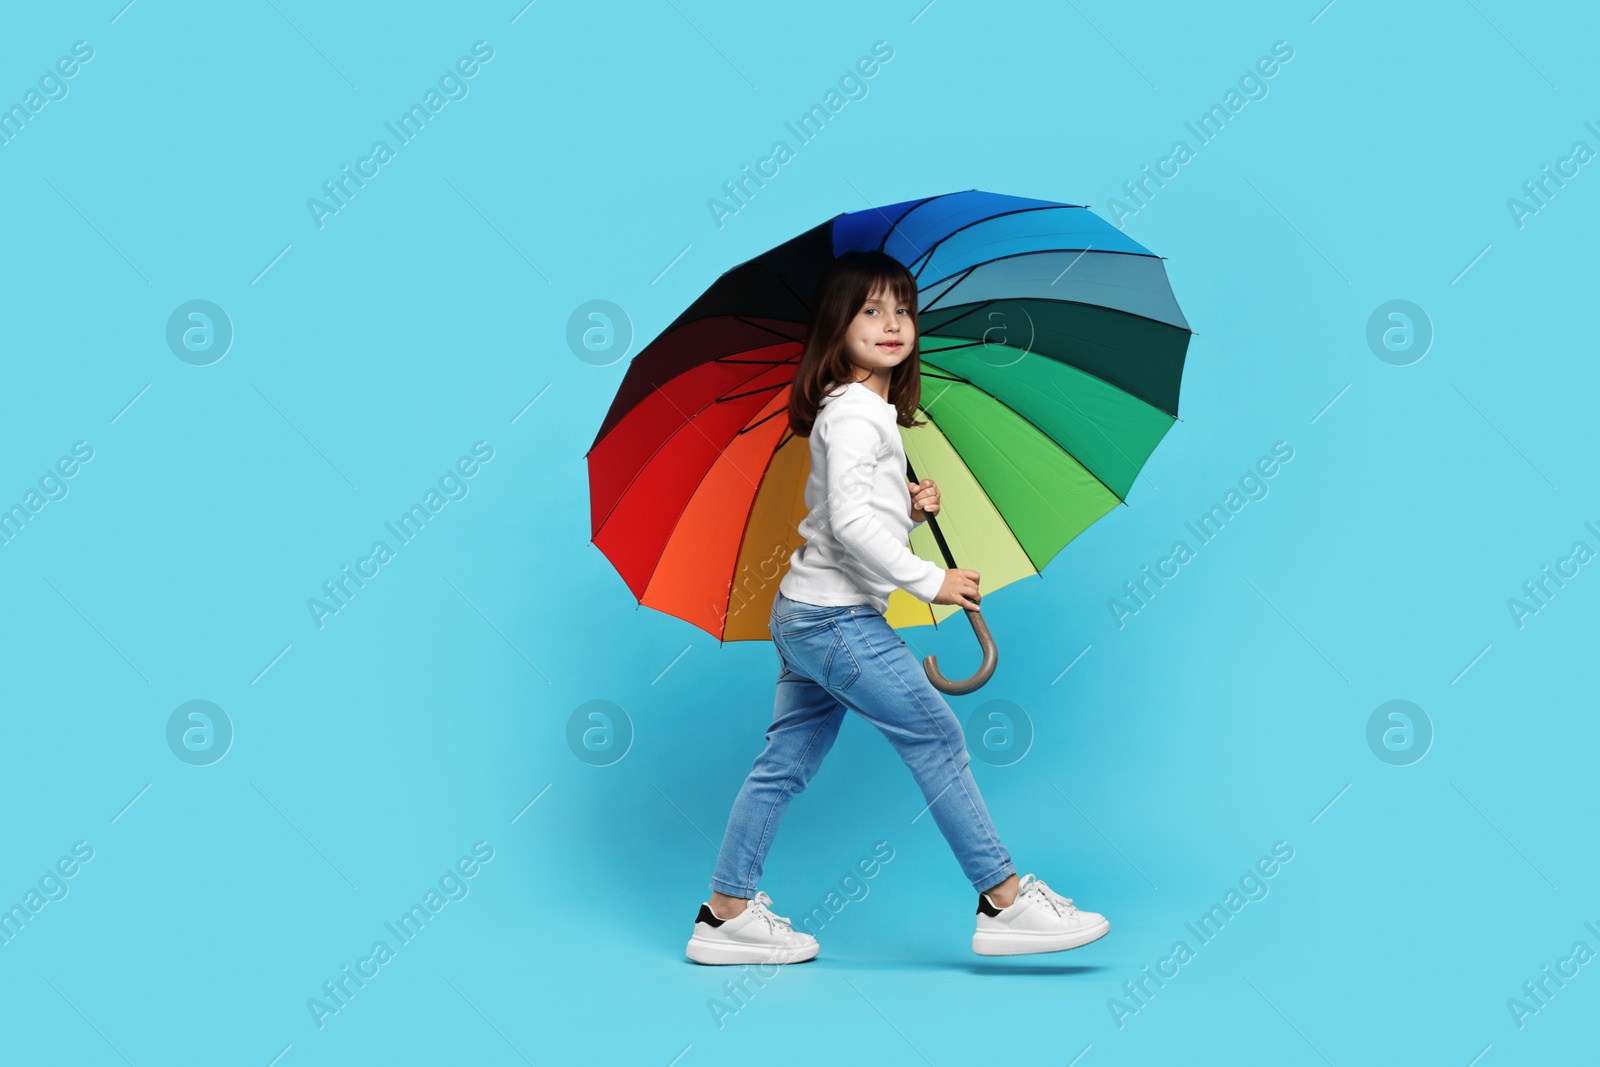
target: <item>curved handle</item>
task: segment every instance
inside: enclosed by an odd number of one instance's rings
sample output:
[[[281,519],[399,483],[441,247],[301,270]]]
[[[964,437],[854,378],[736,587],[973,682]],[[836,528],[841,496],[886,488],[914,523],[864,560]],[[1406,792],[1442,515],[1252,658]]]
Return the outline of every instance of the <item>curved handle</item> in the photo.
[[[979,610],[964,608],[965,612],[980,644],[983,654],[983,660],[977,672],[965,680],[955,681],[946,678],[938,669],[935,655],[928,655],[924,660],[924,666],[929,679],[935,688],[948,695],[964,695],[972,692],[987,682],[996,668],[998,657],[997,647]]]

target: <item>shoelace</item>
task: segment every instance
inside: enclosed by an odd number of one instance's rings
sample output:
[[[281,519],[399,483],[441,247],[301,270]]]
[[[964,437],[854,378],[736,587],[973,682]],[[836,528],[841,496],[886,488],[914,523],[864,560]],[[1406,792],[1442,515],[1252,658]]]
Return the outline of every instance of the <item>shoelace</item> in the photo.
[[[1026,893],[1047,904],[1058,914],[1064,916],[1077,910],[1070,899],[1056,893],[1030,872],[1021,878],[1017,895],[1020,899]]]
[[[746,910],[753,911],[757,917],[766,923],[773,932],[777,932],[780,925],[787,931],[792,932],[792,927],[789,918],[775,914],[768,908],[772,902],[766,891],[759,891],[747,906]]]

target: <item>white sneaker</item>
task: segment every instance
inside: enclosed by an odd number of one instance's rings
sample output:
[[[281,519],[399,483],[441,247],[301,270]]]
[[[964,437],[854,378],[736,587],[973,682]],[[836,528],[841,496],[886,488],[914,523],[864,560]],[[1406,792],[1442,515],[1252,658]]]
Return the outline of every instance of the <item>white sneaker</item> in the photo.
[[[685,953],[691,960],[704,964],[789,963],[809,960],[816,956],[820,947],[816,939],[809,934],[793,931],[789,919],[770,912],[771,898],[763,891],[758,893],[738,916],[726,920],[716,917],[707,903],[702,903]]]
[[[985,893],[980,896],[972,947],[975,953],[983,955],[1005,955],[1052,952],[1075,948],[1099,939],[1110,931],[1109,921],[1101,914],[1079,910],[1066,898],[1055,893],[1033,874],[1022,875],[1016,899],[1010,907],[997,908]]]

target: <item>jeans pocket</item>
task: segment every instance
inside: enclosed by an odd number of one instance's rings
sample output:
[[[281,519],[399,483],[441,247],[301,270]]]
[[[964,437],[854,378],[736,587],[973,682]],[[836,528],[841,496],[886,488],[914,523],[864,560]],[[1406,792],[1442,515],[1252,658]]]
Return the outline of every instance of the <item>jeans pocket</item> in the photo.
[[[830,624],[841,609],[836,607],[818,606],[808,606],[801,609],[790,609],[779,613],[775,611],[769,623],[769,632],[775,635],[781,633],[784,638],[802,637],[820,630]]]
[[[783,604],[774,603],[772,615],[772,622],[780,624],[790,620],[799,620],[814,616],[830,615],[838,610],[834,607],[818,605],[802,604],[791,601]]]
[[[839,623],[835,622],[830,624],[833,631],[833,639],[829,647],[822,669],[822,674],[827,688],[837,691],[847,690],[860,675],[860,666]]]

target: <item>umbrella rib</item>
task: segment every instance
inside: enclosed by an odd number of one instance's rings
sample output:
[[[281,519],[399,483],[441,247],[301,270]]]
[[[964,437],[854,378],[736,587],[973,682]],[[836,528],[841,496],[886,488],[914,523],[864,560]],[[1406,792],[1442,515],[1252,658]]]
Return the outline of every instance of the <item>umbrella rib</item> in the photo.
[[[986,346],[987,342],[965,339],[960,339],[959,343],[945,344],[933,350],[934,354],[950,351]],[[929,339],[938,340],[956,340],[936,335],[930,335]],[[1053,358],[1043,356],[1041,358]],[[919,356],[921,353],[919,348]]]
[[[707,409],[704,406],[692,416],[684,415],[683,411],[663,391],[662,394],[680,414],[684,416],[684,426],[688,427],[692,427],[716,450],[716,454],[718,458],[722,457],[725,453],[725,448],[719,445],[714,441],[710,437],[702,428],[700,428],[695,420]],[[696,484],[695,488],[689,495],[687,499],[691,501],[698,492],[699,488],[716,464],[715,458]],[[682,513],[680,512],[678,519],[674,524],[674,531],[676,528],[677,521],[681,521]],[[749,478],[740,471],[742,477],[749,482]],[[753,488],[757,483],[751,482]],[[668,539],[670,542],[670,533]],[[654,455],[650,458],[654,459]]]
[[[1075,364],[1044,353],[1034,353],[1029,350],[1024,350],[1024,355],[1033,354],[1094,379],[1142,404],[1151,409],[1176,420],[1175,414],[1167,411],[1127,388],[1104,378],[1092,371]],[[931,355],[935,357],[941,352],[986,346],[986,342],[976,341],[966,341],[965,343],[943,346],[932,351]],[[926,359],[928,354],[919,352],[919,355]],[[971,384],[965,379],[955,379]],[[948,371],[948,367],[939,369]]]
[[[727,365],[747,365],[778,366],[797,361],[799,356],[778,360],[743,360],[724,357],[717,357],[709,362]]]
[[[933,306],[960,286],[970,274],[980,267],[988,266],[1009,259],[1040,255],[1048,255],[1076,251],[1080,256],[1092,252],[1097,255],[1112,256],[1132,256],[1141,258],[1161,260],[1167,258],[1148,253],[1143,253],[1111,248],[1087,248],[1080,250],[1054,248],[1021,251],[994,257],[974,264],[963,272],[961,277],[951,284],[922,311],[933,310]],[[1187,320],[1176,306],[1174,297],[1174,308],[1183,320],[1183,326],[1146,315],[1138,315],[1120,308],[1080,301],[1064,300],[1060,303],[1075,303],[1110,311],[1114,311],[1181,329],[1194,335],[1195,331],[1187,325]],[[1023,300],[1034,299],[1030,297],[1011,297],[1003,299]],[[949,279],[941,279],[933,285],[943,284]],[[1060,275],[1050,283],[1053,287]],[[1167,286],[1170,292],[1170,280]]]
[[[890,222],[889,228],[880,242],[877,250],[884,251],[889,238],[910,215],[923,206],[941,199],[940,194],[922,199],[914,203],[896,219]],[[887,219],[881,208],[874,208],[878,213]]]
[[[942,195],[926,198],[914,204],[909,208],[896,220],[891,223],[879,245],[879,251],[885,251],[889,238],[897,232],[901,224],[905,222],[914,212],[921,208],[944,198]],[[910,243],[909,238],[905,239]]]
[[[774,335],[788,341],[799,343],[803,343],[803,337],[790,336],[762,323],[757,322],[738,315],[729,315],[733,320]]]
[[[1008,253],[977,262],[964,270],[967,272],[1009,259],[1031,256],[1075,252],[1082,254],[1091,252],[1097,255],[1116,256],[1130,256],[1164,261],[1167,257],[1160,256],[1147,252],[1137,252],[1123,249],[1090,247],[1082,249],[1060,248],[1031,249]],[[949,278],[942,278],[931,284],[936,285],[943,284]]]
[[[770,334],[785,341],[804,344],[804,338],[790,335],[777,330],[772,327],[736,314],[729,313],[709,316],[673,326],[651,342],[652,346],[669,336],[689,326],[721,319],[725,319],[743,324]],[[768,361],[740,360],[719,356],[705,361],[709,363],[763,363]],[[789,320],[773,320],[784,322]]]
[[[956,235],[974,227],[1006,216],[1030,212],[1049,210],[1059,210],[1063,208],[1086,211],[1093,218],[1110,228],[1110,224],[1103,221],[1084,205],[1048,204],[1014,209],[984,216],[958,227],[941,237],[925,252],[920,254],[919,258],[926,260],[923,267],[916,273],[920,276],[940,247]],[[991,262],[995,260],[984,260],[983,262]],[[1064,251],[1072,249],[1058,249]],[[997,259],[1005,257],[993,257]]]
[[[935,330],[942,329],[958,322],[992,305],[998,298],[991,298],[971,305],[968,310],[957,315],[941,323]],[[962,305],[954,305],[958,309]],[[937,337],[937,332],[931,335]],[[941,311],[950,309],[940,309]]]
[[[721,403],[761,393],[784,388],[792,383],[780,383],[730,395],[724,394],[714,398],[714,403]]]
[[[812,310],[811,300],[796,290],[785,275],[778,273],[778,279],[794,298],[799,306],[806,310],[808,321]]]
[[[725,314],[709,316],[670,326],[652,341],[630,364],[628,378],[632,376],[633,371],[644,366],[640,362],[655,346],[676,333],[690,326],[722,319],[738,322],[792,343],[804,344],[802,339],[788,336],[768,326],[734,314]],[[685,373],[711,363],[734,365],[742,364],[761,365],[773,365],[799,358],[797,356],[777,361],[732,359],[724,356],[715,356],[686,368],[679,373]],[[601,433],[586,452],[585,457],[596,447],[607,433]],[[660,382],[650,381],[651,391],[659,390],[661,386]],[[633,408],[617,417],[617,423],[621,422]],[[612,410],[620,399],[620,394],[613,398]],[[612,413],[609,409],[602,425],[609,421]],[[745,346],[738,351],[750,351],[751,347]]]
[[[640,475],[648,467],[667,445],[683,428],[681,425],[674,433],[669,435],[644,461],[629,480],[628,484],[621,492],[606,515],[594,529],[591,538],[591,542],[600,535],[601,532],[610,521],[616,510],[627,496],[629,492],[637,481]],[[680,415],[684,417],[684,426],[694,426],[697,431],[716,449],[719,456],[723,453],[724,449],[716,445],[705,432],[696,425],[693,417],[685,415],[683,411],[667,394],[664,388],[661,384],[655,384],[651,394],[659,394],[671,404]],[[751,374],[742,384],[747,384],[763,373],[762,371],[758,371]],[[695,413],[695,417],[704,412],[709,405],[704,405]],[[759,363],[762,365],[772,365],[762,361],[745,361],[743,362]],[[689,499],[692,499],[694,493],[691,493]],[[654,567],[652,567],[652,577],[654,572]],[[698,482],[695,490],[698,491]],[[618,427],[622,424],[619,420]],[[701,478],[703,482],[704,474]],[[681,520],[681,512],[679,517]],[[712,466],[715,466],[714,461]]]
[[[998,299],[1016,299],[1020,302],[1036,299],[1049,303],[1071,304],[1120,314],[1174,329],[1180,329],[1192,335],[1194,331],[1168,323],[1101,305],[1069,300],[1045,300],[1041,298],[992,298],[974,305],[970,310],[943,323],[925,336],[934,340],[953,340],[936,332],[992,305]],[[1091,370],[1047,353],[1035,353],[1030,349],[1024,349],[1024,355],[1035,354],[1094,378],[1112,388],[1124,393],[1151,408],[1177,420],[1177,412],[1170,412],[1146,399],[1130,388],[1109,380]],[[934,350],[935,355],[940,351],[974,347],[988,343],[960,337],[961,344],[946,345]]]
[[[781,415],[787,416],[788,412],[786,408],[782,408],[769,414],[739,430],[736,434],[741,435],[752,431],[771,419]],[[780,441],[777,447],[781,447],[783,443],[786,443],[787,439]]]
[[[981,264],[974,264],[961,273],[959,277],[949,283],[946,288],[931,300],[926,306],[919,309],[918,314],[933,310],[935,305],[947,296],[971,275]],[[947,279],[940,279],[941,284]]]
[[[898,219],[891,219],[880,207],[872,206],[862,211],[870,210],[876,213],[888,223],[884,236],[880,241],[879,251],[884,251],[889,237],[897,232],[900,224],[912,211],[921,206],[920,203],[905,211]],[[901,237],[916,250],[917,245],[902,233]],[[918,259],[924,254],[918,249]]]
[[[1195,331],[1190,328],[1109,305],[1093,303],[1089,301],[1035,296],[1031,296],[991,297],[973,303],[969,310],[941,324],[936,330],[962,319],[975,312],[1000,301],[1026,304],[1031,303],[1071,305],[1124,316],[1193,335]],[[951,307],[926,310],[950,311]],[[1104,254],[1128,254],[1108,252]],[[957,304],[952,307],[960,307],[964,305]],[[930,335],[937,337],[937,333]]]

